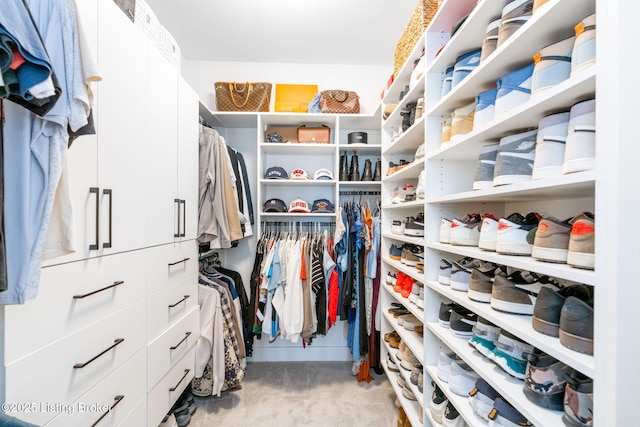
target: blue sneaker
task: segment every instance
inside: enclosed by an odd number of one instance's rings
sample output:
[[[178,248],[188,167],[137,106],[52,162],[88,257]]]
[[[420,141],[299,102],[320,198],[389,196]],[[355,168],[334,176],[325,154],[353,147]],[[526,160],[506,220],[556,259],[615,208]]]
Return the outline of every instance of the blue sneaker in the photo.
[[[533,353],[535,347],[522,341],[513,335],[503,330],[495,344],[492,354],[492,360],[507,373],[516,378],[525,380],[527,361],[525,358],[527,353]]]
[[[502,76],[497,83],[498,88],[496,97],[494,115],[496,118],[526,102],[530,99],[532,74],[534,69],[534,63],[527,66]]]
[[[489,415],[494,407],[496,398],[500,397],[499,393],[482,378],[481,378],[476,381],[474,389],[469,394],[469,402],[475,413],[486,421],[489,421]]]
[[[543,48],[534,57],[534,69],[532,77],[532,96],[539,94],[569,78],[571,73],[571,60],[575,37],[571,37]]]
[[[493,120],[494,116],[495,103],[498,89],[497,87],[479,93],[476,97],[476,102],[473,126],[474,131],[479,129],[490,123]]]
[[[443,80],[441,91],[441,98],[445,96],[451,91],[452,87],[452,82],[454,67],[450,65],[445,72],[445,76]]]
[[[401,260],[402,252],[402,247],[399,247],[394,244],[392,244],[389,250],[389,257],[394,260]]]
[[[485,357],[492,359],[493,351],[495,347],[495,342],[497,342],[501,332],[501,329],[487,320],[479,316],[475,325],[472,330],[473,334],[469,342],[469,344]]]
[[[451,89],[455,88],[456,86],[480,64],[481,51],[480,47],[471,51],[469,51],[457,57],[456,62],[454,66],[452,82]]]
[[[489,415],[490,425],[494,427],[506,427],[519,426],[528,427],[533,426],[525,417],[506,401],[501,397],[497,397],[495,401],[494,406]]]

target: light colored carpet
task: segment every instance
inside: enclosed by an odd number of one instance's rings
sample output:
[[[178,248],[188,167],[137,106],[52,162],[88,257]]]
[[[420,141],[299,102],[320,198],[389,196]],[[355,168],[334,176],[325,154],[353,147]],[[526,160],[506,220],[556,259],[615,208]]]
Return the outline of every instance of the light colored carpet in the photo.
[[[196,398],[197,411],[193,414],[189,427],[200,427],[223,426],[227,427],[262,426],[273,427],[307,426],[384,427],[396,425],[397,417],[394,392],[385,375],[377,375],[372,370],[373,382],[359,382],[351,374],[351,362],[263,362],[248,364],[241,390],[222,393],[221,397]]]

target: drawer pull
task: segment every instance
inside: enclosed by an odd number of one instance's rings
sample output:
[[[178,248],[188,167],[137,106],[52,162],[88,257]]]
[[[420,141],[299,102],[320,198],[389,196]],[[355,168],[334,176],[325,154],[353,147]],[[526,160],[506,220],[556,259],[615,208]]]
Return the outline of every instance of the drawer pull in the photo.
[[[181,344],[187,340],[187,339],[191,334],[191,332],[187,332],[183,338],[179,343],[174,346],[170,347],[170,350],[174,350],[178,348]]]
[[[114,344],[109,347],[88,361],[84,363],[80,363],[73,365],[74,369],[79,369],[83,368],[103,355],[114,348],[118,345],[124,341],[124,338],[118,338],[114,340]]]
[[[186,377],[189,374],[190,370],[191,369],[186,369],[184,372],[184,374],[176,385],[168,390],[171,392],[177,390],[177,389],[180,384]]]
[[[190,295],[185,295],[182,299],[174,304],[168,306],[168,308],[173,308],[180,304],[190,297]]]
[[[119,395],[114,398],[115,402],[112,404],[108,411],[104,412],[102,416],[91,425],[91,427],[94,427],[98,425],[98,423],[110,413],[124,398],[124,396],[123,395]]]
[[[73,299],[82,299],[84,298],[98,293],[115,287],[124,283],[124,281],[117,281],[110,285],[102,288],[85,294],[79,295],[75,295],[74,294]]]
[[[191,259],[189,258],[184,258],[184,259],[173,263],[169,263],[168,265],[169,267],[177,265],[185,262]],[[177,235],[176,237],[178,237]]]

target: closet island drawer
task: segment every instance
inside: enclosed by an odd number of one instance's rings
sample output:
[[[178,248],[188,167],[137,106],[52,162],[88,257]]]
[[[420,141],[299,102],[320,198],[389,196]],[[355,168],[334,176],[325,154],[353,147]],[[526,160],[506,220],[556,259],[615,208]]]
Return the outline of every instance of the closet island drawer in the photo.
[[[68,407],[64,409],[62,413],[45,426],[48,427],[58,427],[89,426],[96,425],[100,427],[110,427],[119,425],[146,395],[143,372],[145,371],[146,353],[144,349],[138,352],[110,375]]]
[[[168,372],[170,368],[184,356],[192,346],[194,346],[200,335],[199,312],[199,306],[195,306],[187,315],[181,319],[173,326],[149,344],[147,352],[148,360],[148,388],[149,390]]]
[[[148,426],[155,426],[159,425],[163,418],[184,390],[190,383],[194,376],[195,358],[195,346],[192,346],[189,350],[160,381],[148,394]]]
[[[147,251],[147,276],[148,292],[151,293],[159,290],[185,277],[198,272],[198,259],[197,246],[194,240],[185,242],[163,245],[150,248]]]
[[[157,292],[147,297],[147,313],[148,317],[147,338],[147,342],[150,342],[164,332],[173,324],[180,319],[194,307],[198,305],[198,291],[197,274],[193,274],[176,283]]]
[[[79,399],[82,395],[95,386],[136,353],[145,347],[145,300],[140,301],[104,319],[50,345],[26,357],[7,365],[5,371],[5,402],[20,403],[29,402],[38,405],[57,404],[69,404]],[[53,407],[51,412],[41,412],[29,415],[34,417],[30,421],[40,426],[62,412]],[[136,373],[146,381],[146,370]]]
[[[133,251],[128,253],[97,258],[44,268],[42,272],[37,299],[18,306],[8,306],[4,307],[5,355],[5,363],[13,362],[55,341],[90,325],[144,297],[146,293],[145,284],[145,251]]]

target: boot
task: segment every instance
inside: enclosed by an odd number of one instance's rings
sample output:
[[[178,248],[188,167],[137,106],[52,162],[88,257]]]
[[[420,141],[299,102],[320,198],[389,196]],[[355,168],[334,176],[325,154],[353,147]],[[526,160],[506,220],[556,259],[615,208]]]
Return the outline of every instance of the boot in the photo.
[[[340,160],[339,179],[341,181],[349,181],[348,159],[347,156],[346,151],[344,154],[340,156]]]
[[[354,153],[351,159],[351,164],[349,174],[349,180],[352,181],[359,181],[359,172],[358,155]]]
[[[371,166],[371,161],[368,159],[366,159],[365,162],[364,170],[362,176],[360,180],[363,181],[371,181],[373,180]]]
[[[379,158],[376,163],[375,171],[373,177],[373,181],[381,181],[381,161]]]

